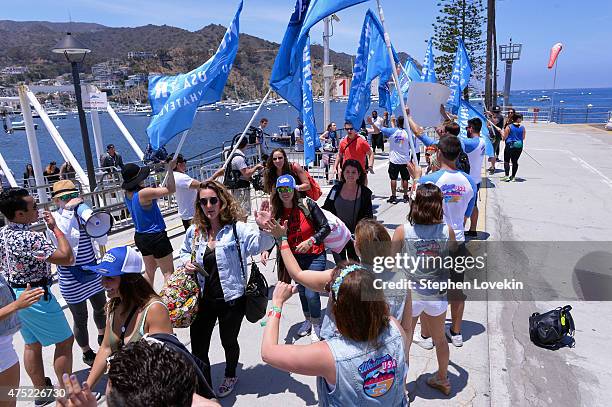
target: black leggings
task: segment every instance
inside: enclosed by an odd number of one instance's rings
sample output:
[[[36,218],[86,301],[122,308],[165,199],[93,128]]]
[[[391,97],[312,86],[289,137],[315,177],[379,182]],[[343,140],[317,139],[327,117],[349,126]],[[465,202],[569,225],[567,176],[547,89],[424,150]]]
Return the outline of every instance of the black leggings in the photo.
[[[88,317],[87,298],[81,302],[73,304],[67,304],[73,316],[73,328],[75,339],[80,347],[84,347],[89,346],[88,321]],[[104,291],[101,291],[88,298],[93,308],[93,316],[95,324],[98,329],[104,329],[106,325],[106,318],[104,309],[106,302],[106,296]]]
[[[518,160],[522,152],[522,148],[511,148],[506,144],[504,151],[504,165],[505,175],[508,176],[510,172],[510,161],[512,161],[512,177],[515,177],[518,169]]]
[[[226,363],[225,372],[225,377],[236,377],[236,370],[238,363],[240,351],[238,340],[238,336],[245,313],[246,298],[244,297],[228,302],[221,300],[212,300],[200,299],[198,315],[190,327],[190,335],[191,339],[192,353],[208,365],[208,369],[204,373],[208,383],[212,385],[210,366],[210,361],[208,355],[213,332],[217,318],[219,321],[219,331],[221,342],[225,352]]]

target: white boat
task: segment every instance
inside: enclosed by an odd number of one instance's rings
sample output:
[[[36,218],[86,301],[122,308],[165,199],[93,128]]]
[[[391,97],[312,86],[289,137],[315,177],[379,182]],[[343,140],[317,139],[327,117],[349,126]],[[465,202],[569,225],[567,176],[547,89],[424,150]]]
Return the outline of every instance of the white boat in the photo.
[[[15,121],[13,122],[12,123],[12,130],[15,131],[24,131],[26,130],[24,121]],[[38,125],[37,123],[33,123],[35,131],[37,128],[38,130]]]
[[[214,111],[219,110],[219,109],[216,103],[214,103],[210,105],[206,105],[198,107],[197,110],[198,112],[209,111]]]
[[[239,111],[257,109],[259,105],[260,104],[250,103],[244,103],[238,106],[239,107],[234,108],[234,111]]]

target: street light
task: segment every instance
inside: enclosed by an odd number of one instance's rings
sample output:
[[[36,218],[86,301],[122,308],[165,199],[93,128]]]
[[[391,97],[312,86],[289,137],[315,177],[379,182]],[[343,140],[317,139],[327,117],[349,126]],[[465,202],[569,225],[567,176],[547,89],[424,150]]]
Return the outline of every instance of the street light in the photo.
[[[511,83],[512,65],[515,60],[519,60],[520,58],[522,48],[522,44],[513,43],[511,38],[508,45],[499,45],[500,59],[506,62],[505,84],[504,89],[504,106],[508,106],[509,100],[510,91]]]
[[[71,65],[73,81],[76,98],[79,119],[84,152],[90,188],[90,191],[94,191],[96,187],[95,171],[85,115],[82,104],[81,90],[79,72],[79,66],[84,60],[87,54],[91,52],[85,45],[75,38],[68,32],[66,36],[56,44],[52,51],[54,53],[63,54]]]

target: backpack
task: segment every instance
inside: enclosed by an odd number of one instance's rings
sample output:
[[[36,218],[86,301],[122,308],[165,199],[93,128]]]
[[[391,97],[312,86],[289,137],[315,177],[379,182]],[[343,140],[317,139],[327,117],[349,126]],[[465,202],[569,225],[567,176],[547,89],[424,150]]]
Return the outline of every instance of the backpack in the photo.
[[[470,172],[470,168],[469,159],[466,153],[462,150],[456,160],[455,163],[457,170],[461,171],[467,174],[471,173]]]
[[[229,189],[235,189],[250,188],[250,184],[248,180],[242,179],[242,174],[240,170],[232,170],[232,162],[236,156],[241,156],[246,158],[243,153],[239,152],[235,152],[231,157],[227,166],[225,170],[223,184]]]
[[[549,349],[557,349],[568,344],[563,342],[565,338],[570,338],[569,346],[572,347],[574,343],[573,337],[575,330],[574,322],[570,312],[572,308],[569,304],[542,314],[535,312],[529,318],[529,332],[531,340],[535,345]]]
[[[306,196],[316,201],[322,196],[322,192],[320,187],[316,180],[312,176],[307,170],[303,170],[307,177],[311,188],[307,191],[303,192]],[[293,172],[296,173],[298,172],[294,169],[297,164],[292,162],[291,167]]]

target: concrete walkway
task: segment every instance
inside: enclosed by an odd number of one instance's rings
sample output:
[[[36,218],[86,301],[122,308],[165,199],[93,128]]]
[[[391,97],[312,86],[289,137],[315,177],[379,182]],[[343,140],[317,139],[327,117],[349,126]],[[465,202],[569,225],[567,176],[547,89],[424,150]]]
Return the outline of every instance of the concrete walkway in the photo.
[[[612,329],[605,321],[612,308],[609,302],[569,301],[576,295],[570,284],[575,262],[549,270],[545,262],[539,265],[538,281],[550,279],[556,284],[546,284],[547,296],[538,300],[509,295],[507,299],[495,294],[494,300],[472,301],[466,304],[463,329],[464,345],[461,349],[450,346],[449,377],[454,388],[450,398],[426,386],[425,379],[438,368],[434,350],[427,351],[412,345],[407,388],[413,405],[485,406],[526,405],[606,405],[604,393],[612,383],[612,374],[608,368],[611,357],[603,351]],[[526,148],[520,160],[519,176],[524,182],[500,183],[500,171],[488,179],[480,193],[479,238],[514,245],[505,255],[497,255],[499,246],[490,246],[496,255],[490,266],[496,271],[508,269],[518,280],[526,276],[520,273],[524,258],[531,259],[520,241],[607,241],[612,231],[608,199],[612,194],[612,167],[608,158],[612,155],[612,135],[588,126],[528,125]],[[260,326],[244,321],[239,338],[241,349],[238,384],[234,393],[221,401],[224,406],[300,406],[317,404],[315,378],[286,373],[263,364],[260,357],[260,347],[263,330]],[[535,311],[545,311],[567,303],[572,304],[577,328],[575,348],[553,351],[536,348],[528,338],[528,316]],[[386,157],[378,154],[374,174],[369,176],[376,216],[391,232],[405,221],[409,204],[400,203],[393,205],[386,203],[389,192]],[[302,319],[298,296],[294,296],[286,305],[281,322],[281,340],[294,343],[296,330]],[[223,378],[224,356],[217,331],[212,340],[210,356],[215,389]],[[176,217],[169,217],[167,221],[175,250],[183,242],[182,226]],[[74,369],[83,380],[89,372],[81,360],[81,350],[74,344]],[[110,247],[131,242],[132,232],[123,232],[112,237]],[[43,353],[47,375],[51,373],[53,348],[46,348]],[[263,270],[271,287],[276,282],[275,271],[269,266]],[[176,329],[177,336],[189,346],[189,330]],[[16,349],[22,355],[23,343],[20,335],[15,335]],[[95,350],[95,327],[90,320],[91,345]],[[30,382],[22,365],[21,383],[27,386]],[[158,273],[156,288],[160,288],[162,275]],[[560,282],[552,279],[555,273],[563,277]],[[310,340],[305,338],[295,342],[305,344]],[[66,307],[66,315],[71,323],[71,315]],[[102,383],[97,391],[105,392]],[[52,292],[60,295],[55,285]],[[324,197],[330,188],[324,187]],[[33,403],[18,403],[25,406]]]

